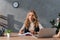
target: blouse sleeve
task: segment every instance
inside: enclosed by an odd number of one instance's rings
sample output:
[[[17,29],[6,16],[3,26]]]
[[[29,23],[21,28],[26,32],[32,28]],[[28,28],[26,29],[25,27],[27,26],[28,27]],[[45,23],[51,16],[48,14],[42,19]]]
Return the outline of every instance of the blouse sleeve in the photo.
[[[42,29],[43,27],[39,22],[39,29]]]
[[[24,30],[25,27],[24,23],[20,30]]]

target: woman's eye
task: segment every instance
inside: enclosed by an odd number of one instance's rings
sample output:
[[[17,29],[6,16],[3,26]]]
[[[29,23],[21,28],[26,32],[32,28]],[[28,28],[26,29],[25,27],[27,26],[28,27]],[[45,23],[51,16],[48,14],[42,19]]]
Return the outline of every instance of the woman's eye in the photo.
[[[34,16],[33,14],[32,16]]]
[[[31,16],[30,14],[29,16]]]

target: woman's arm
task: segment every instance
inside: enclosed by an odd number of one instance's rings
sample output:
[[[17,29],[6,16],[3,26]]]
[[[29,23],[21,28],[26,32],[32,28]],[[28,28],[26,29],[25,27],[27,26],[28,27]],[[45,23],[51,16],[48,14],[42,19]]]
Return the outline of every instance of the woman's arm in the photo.
[[[24,33],[25,24],[24,26],[24,23],[22,27],[19,31],[19,33],[22,34]]]
[[[39,22],[39,29],[42,29],[43,27]]]

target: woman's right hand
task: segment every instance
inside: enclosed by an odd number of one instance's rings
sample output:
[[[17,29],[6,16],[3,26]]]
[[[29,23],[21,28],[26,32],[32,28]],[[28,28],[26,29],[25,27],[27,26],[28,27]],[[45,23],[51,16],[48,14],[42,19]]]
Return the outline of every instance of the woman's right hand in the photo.
[[[23,34],[24,32],[25,31],[21,30],[20,29],[19,34]]]

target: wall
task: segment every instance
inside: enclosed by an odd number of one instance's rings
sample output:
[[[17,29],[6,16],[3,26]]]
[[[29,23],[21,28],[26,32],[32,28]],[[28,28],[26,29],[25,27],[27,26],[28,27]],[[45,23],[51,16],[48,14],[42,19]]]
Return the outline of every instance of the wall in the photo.
[[[9,25],[8,23],[9,28],[13,29],[14,32],[18,32],[24,21],[27,13],[29,10],[34,9],[36,12],[38,16],[39,20],[40,23],[45,27],[51,27],[51,24],[48,22],[52,19],[56,19],[58,16],[59,11],[60,13],[60,0],[0,0],[0,14],[4,15],[8,17],[8,19]],[[12,4],[14,1],[18,1],[19,3],[19,8],[14,8],[13,9]]]

